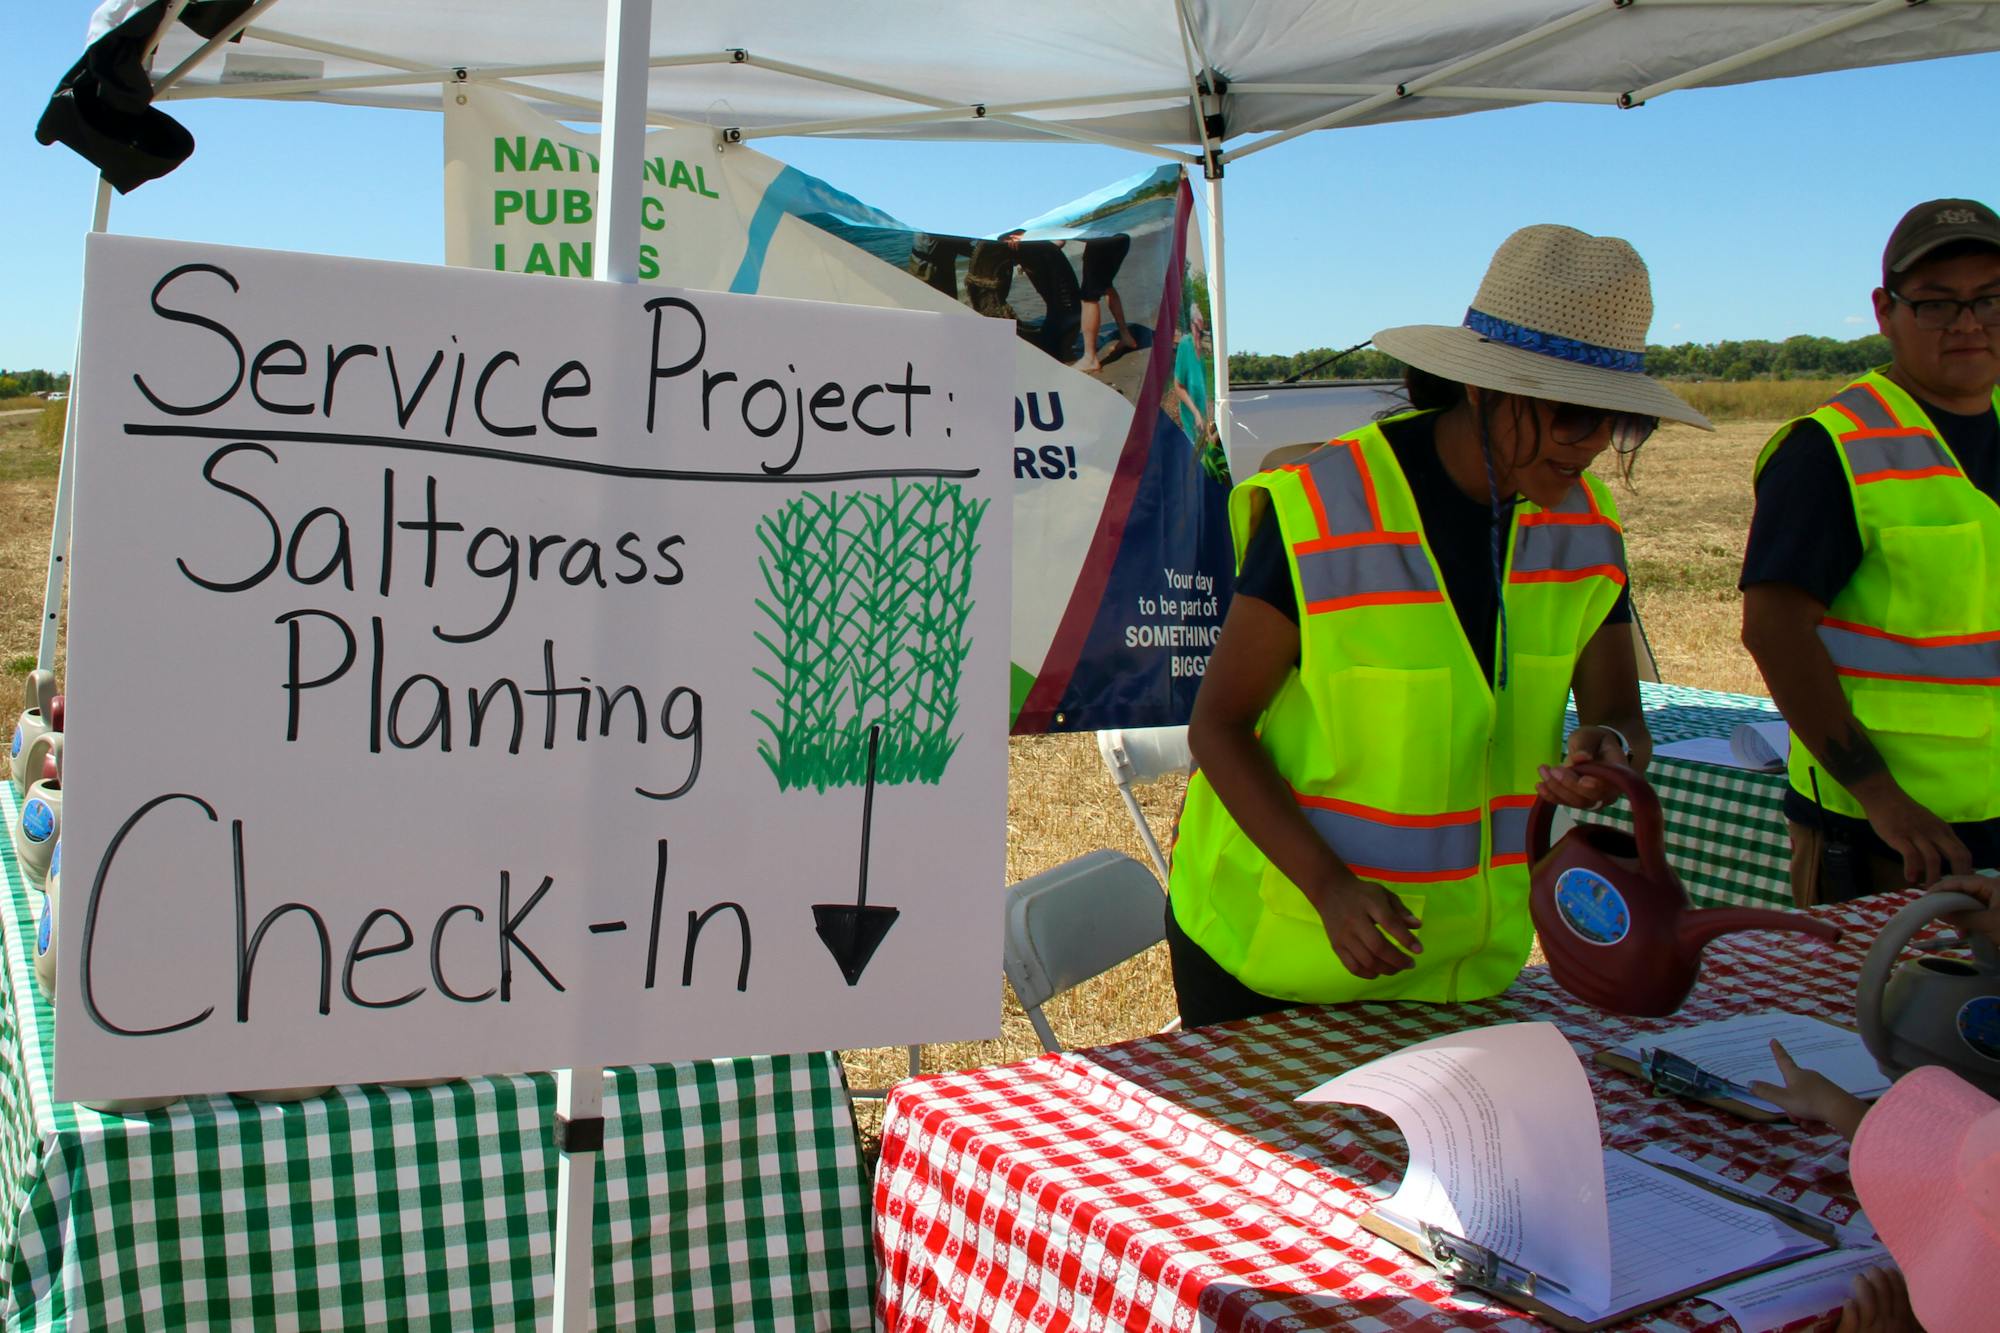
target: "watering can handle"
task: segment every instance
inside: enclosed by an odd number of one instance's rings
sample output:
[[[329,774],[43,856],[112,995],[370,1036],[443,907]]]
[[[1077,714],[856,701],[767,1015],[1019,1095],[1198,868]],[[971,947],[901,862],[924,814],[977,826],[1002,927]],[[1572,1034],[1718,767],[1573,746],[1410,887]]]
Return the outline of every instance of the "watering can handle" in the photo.
[[[64,740],[64,734],[50,731],[38,736],[25,752],[25,770],[29,775],[28,788],[41,779],[44,755],[53,756],[59,776],[61,771]]]
[[[38,710],[46,722],[56,691],[55,674],[46,670],[34,670],[29,673],[24,682],[24,708]]]
[[[1866,1047],[1886,1074],[1897,1075],[1904,1071],[1890,1068],[1887,1058],[1889,1045],[1882,1020],[1882,997],[1887,981],[1899,954],[1919,930],[1943,914],[1984,909],[1985,904],[1965,893],[1935,892],[1915,899],[1893,916],[1873,943],[1862,967],[1856,994],[1857,1023]],[[1975,951],[1988,961],[1995,961],[1992,944],[1982,939],[1975,942]]]
[[[1582,776],[1598,778],[1616,788],[1628,801],[1633,819],[1636,843],[1642,867],[1648,875],[1664,880],[1672,874],[1664,858],[1664,821],[1657,796],[1639,773],[1624,765],[1584,762],[1575,766],[1575,771]],[[1548,852],[1555,805],[1538,796],[1531,810],[1527,836],[1529,865],[1536,865]]]

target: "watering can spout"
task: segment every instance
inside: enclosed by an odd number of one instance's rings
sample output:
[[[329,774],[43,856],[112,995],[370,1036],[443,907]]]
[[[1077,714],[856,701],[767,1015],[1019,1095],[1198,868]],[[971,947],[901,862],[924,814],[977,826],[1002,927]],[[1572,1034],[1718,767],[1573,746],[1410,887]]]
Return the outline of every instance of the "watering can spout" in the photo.
[[[1760,908],[1710,908],[1689,911],[1682,915],[1676,931],[1679,948],[1683,956],[1694,956],[1721,935],[1744,930],[1789,930],[1814,936],[1827,943],[1837,942],[1841,936],[1840,928],[1827,922],[1801,914]]]

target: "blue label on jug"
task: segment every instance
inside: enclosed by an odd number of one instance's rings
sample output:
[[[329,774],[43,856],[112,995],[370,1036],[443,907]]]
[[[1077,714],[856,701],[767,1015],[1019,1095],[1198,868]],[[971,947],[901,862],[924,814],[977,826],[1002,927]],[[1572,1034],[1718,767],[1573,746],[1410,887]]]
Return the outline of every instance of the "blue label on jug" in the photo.
[[[45,903],[38,930],[36,951],[38,956],[46,954],[51,944],[53,911],[51,903]]]
[[[22,816],[22,831],[32,841],[38,843],[45,841],[53,834],[55,826],[55,815],[50,806],[39,797],[29,801]]]
[[[48,879],[52,884],[60,872],[62,849],[62,844],[59,840],[52,851],[51,861],[48,872]]]
[[[1562,920],[1578,936],[1591,943],[1609,945],[1623,940],[1630,930],[1631,914],[1623,896],[1607,879],[1592,871],[1577,866],[1563,872],[1556,883],[1555,902]]]
[[[1989,1060],[2000,1061],[2000,996],[1987,995],[1973,998],[1960,1007],[1957,1017],[1957,1025],[1961,1038],[1979,1055]]]
[[[12,735],[10,757],[18,758],[22,749],[24,737],[24,730],[18,723]]]

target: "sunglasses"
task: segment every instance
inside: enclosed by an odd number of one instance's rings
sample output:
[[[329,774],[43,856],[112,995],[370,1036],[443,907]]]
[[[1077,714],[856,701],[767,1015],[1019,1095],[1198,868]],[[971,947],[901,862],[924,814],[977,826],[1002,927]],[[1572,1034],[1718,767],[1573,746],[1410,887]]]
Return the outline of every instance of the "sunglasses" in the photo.
[[[1608,420],[1610,424],[1611,445],[1619,454],[1632,454],[1657,430],[1659,421],[1657,417],[1567,403],[1552,403],[1550,430],[1552,440],[1559,445],[1577,445],[1593,438]]]

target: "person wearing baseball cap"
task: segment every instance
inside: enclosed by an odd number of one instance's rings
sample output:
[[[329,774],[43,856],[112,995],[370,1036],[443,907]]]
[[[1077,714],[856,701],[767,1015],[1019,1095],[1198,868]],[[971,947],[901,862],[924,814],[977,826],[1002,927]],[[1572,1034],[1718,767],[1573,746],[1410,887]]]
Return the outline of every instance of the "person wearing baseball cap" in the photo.
[[[1792,886],[1800,905],[1838,901],[2000,864],[2000,389],[2000,216],[1982,202],[1947,198],[1920,204],[1896,223],[1885,248],[1872,307],[1893,359],[1850,383],[1817,410],[1780,428],[1756,461],[1756,503],[1743,567],[1743,639],[1792,730],[1786,815],[1792,838]]]
[[[1640,709],[1621,529],[1611,491],[1587,469],[1607,449],[1626,462],[1664,416],[1706,428],[1705,418],[1643,372],[1652,301],[1647,268],[1627,242],[1550,224],[1522,228],[1502,242],[1461,324],[1387,328],[1374,342],[1404,363],[1413,410],[1369,425],[1238,486],[1229,509],[1240,569],[1236,592],[1194,706],[1188,740],[1196,760],[1172,861],[1166,933],[1182,1022],[1193,1027],[1299,1004],[1362,1000],[1475,1001],[1507,988],[1530,952],[1526,821],[1536,795],[1587,808],[1610,794],[1573,767],[1585,759],[1644,765],[1651,750]],[[1581,725],[1564,741],[1565,704],[1573,686]]]

